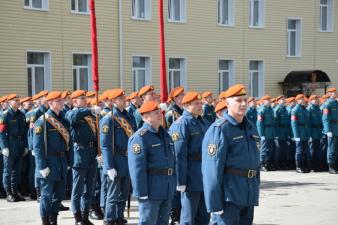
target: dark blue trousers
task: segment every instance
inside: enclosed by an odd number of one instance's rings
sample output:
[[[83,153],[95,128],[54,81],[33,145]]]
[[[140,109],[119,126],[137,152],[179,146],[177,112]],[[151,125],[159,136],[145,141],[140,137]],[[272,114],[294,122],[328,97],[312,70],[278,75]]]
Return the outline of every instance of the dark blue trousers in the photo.
[[[204,200],[204,193],[202,192],[196,192],[190,191],[188,192],[182,192],[181,195],[181,205],[182,205],[180,221],[180,225],[207,225],[209,224],[210,216],[207,212]]]
[[[168,225],[169,223],[169,217],[171,206],[171,199],[169,200],[143,200],[139,199],[139,225]]]
[[[57,215],[59,211],[61,202],[62,201],[64,197],[66,184],[65,180],[57,180],[39,179],[41,190],[40,211],[40,215],[41,217],[45,217],[55,215]]]
[[[3,156],[4,169],[3,170],[3,185],[6,192],[10,191],[11,189],[12,188],[14,192],[16,192],[18,187],[18,183],[20,179],[20,175],[22,162],[23,157],[19,156],[18,157],[10,156],[9,157]]]
[[[213,215],[211,219],[211,225],[251,225],[253,224],[254,212],[254,207],[252,206],[239,206],[228,201],[225,205],[223,211],[225,212],[221,215]]]

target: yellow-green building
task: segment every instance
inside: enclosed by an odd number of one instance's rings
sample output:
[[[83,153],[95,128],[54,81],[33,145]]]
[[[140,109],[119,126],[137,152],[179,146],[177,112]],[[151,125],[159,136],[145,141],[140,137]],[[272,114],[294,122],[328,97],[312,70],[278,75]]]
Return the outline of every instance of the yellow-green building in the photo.
[[[281,84],[288,73],[292,71],[321,70],[329,76],[332,86],[338,86],[338,2],[334,0],[299,0],[295,1],[285,0],[281,1],[271,0],[164,0],[164,10],[168,79],[169,88],[180,85],[190,90],[204,91],[211,90],[216,94],[237,82],[246,83],[251,95],[260,96],[264,94],[277,95],[283,92]],[[22,95],[32,95],[43,89],[56,90],[91,89],[91,50],[88,0],[13,0],[0,2],[0,95],[16,92]],[[117,87],[122,87],[128,92],[136,90],[145,84],[152,84],[159,88],[159,61],[158,0],[96,0],[97,25],[98,33],[100,90]]]

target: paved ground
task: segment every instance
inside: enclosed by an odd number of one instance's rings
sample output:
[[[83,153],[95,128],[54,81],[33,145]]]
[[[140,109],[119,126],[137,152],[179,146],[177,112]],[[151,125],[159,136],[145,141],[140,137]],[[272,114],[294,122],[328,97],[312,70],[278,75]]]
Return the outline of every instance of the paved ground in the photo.
[[[324,173],[297,174],[294,172],[270,172],[262,174],[262,178],[260,206],[256,208],[254,224],[257,225],[338,225],[338,175],[332,175]],[[16,203],[8,203],[4,200],[0,200],[0,225],[38,225],[40,222],[38,211],[38,205],[35,201],[31,201]],[[61,212],[59,225],[67,225],[74,224],[72,215],[70,211],[67,212]],[[137,224],[137,211],[136,202],[133,202],[131,218],[129,224]],[[95,224],[102,224],[102,221],[96,221]],[[69,200],[64,203],[69,206]]]

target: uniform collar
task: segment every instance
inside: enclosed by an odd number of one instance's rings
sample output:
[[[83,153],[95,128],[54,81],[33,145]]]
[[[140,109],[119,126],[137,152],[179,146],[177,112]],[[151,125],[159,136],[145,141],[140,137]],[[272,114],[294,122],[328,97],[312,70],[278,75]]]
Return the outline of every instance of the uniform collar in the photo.
[[[158,131],[153,128],[149,123],[145,122],[144,122],[142,127],[153,133],[158,134],[163,129],[161,125]]]
[[[172,107],[174,108],[172,109],[181,115],[183,114],[183,109],[179,107],[175,102]]]
[[[224,118],[228,121],[235,126],[238,126],[243,127],[244,125],[244,128],[247,127],[250,129],[251,129],[251,126],[248,121],[246,117],[243,118],[243,122],[241,123],[236,120],[230,115],[227,113],[222,115],[224,116]]]

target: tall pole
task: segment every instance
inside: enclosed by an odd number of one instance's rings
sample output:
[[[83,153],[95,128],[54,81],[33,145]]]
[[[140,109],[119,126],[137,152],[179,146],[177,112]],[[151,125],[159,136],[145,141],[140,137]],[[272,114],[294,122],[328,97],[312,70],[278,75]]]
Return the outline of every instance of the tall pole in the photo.
[[[166,62],[165,43],[164,24],[163,11],[163,0],[159,0],[159,5],[158,3],[159,9],[159,26],[160,40],[159,45],[160,43],[160,72],[161,98],[161,102],[164,103],[167,101],[168,95],[167,84],[166,73],[167,75],[166,66]]]

